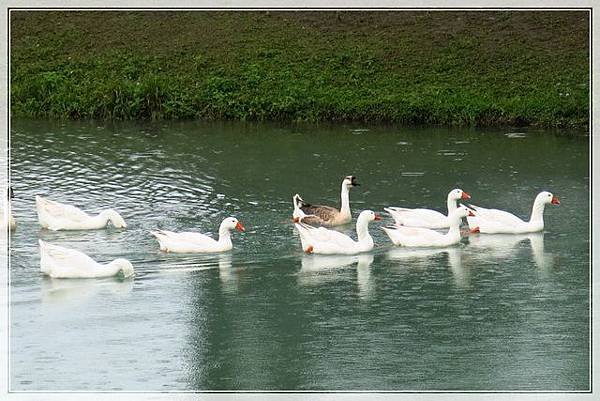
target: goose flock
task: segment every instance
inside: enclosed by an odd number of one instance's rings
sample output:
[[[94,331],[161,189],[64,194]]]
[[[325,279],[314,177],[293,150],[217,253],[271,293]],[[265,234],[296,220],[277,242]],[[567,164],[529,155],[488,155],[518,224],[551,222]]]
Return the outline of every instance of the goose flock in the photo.
[[[542,231],[544,227],[543,214],[546,204],[560,205],[558,198],[549,192],[543,191],[536,196],[529,221],[525,221],[509,212],[458,203],[470,199],[471,195],[461,189],[452,189],[447,196],[447,216],[435,210],[420,208],[388,207],[383,209],[394,219],[394,224],[382,228],[394,245],[413,248],[432,248],[449,247],[458,243],[464,234],[524,234]],[[354,176],[347,176],[342,179],[340,209],[330,206],[308,204],[298,193],[292,197],[293,205],[292,217],[303,251],[310,254],[347,255],[357,255],[371,251],[375,244],[369,232],[369,222],[381,220],[381,216],[371,210],[361,211],[356,221],[356,239],[332,228],[350,223],[352,219],[349,197],[350,189],[359,185]],[[118,275],[129,277],[134,274],[134,268],[128,260],[120,258],[106,264],[100,264],[82,252],[39,240],[41,272],[53,278],[84,278],[107,277]],[[114,209],[107,209],[96,215],[92,215],[74,206],[35,196],[39,224],[42,228],[54,231],[103,229],[110,224],[116,228],[127,228],[125,221]],[[245,231],[244,226],[234,217],[227,217],[220,224],[217,240],[199,232],[176,232],[164,230],[149,231],[157,239],[160,251],[176,253],[218,253],[233,249],[232,230]],[[15,196],[10,186],[6,192],[6,203],[0,212],[0,229],[16,229],[16,222],[12,214],[11,201]],[[465,217],[469,230],[461,232],[461,225]]]

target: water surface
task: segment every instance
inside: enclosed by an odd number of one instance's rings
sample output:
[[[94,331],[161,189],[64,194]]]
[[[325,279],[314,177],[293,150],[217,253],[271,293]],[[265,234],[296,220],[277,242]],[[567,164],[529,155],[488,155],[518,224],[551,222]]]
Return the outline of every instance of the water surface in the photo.
[[[360,126],[289,126],[219,123],[96,124],[14,121],[11,130],[13,205],[19,228],[10,237],[10,385],[12,390],[466,390],[587,390],[589,386],[589,216],[588,136],[536,131],[438,129]],[[550,190],[561,199],[560,207],[546,207],[544,234],[525,236],[474,236],[447,250],[406,250],[392,247],[377,222],[370,225],[377,249],[368,254],[351,257],[304,256],[291,223],[291,196],[298,191],[309,202],[339,203],[341,177],[353,173],[361,184],[350,194],[353,216],[367,208],[380,212],[387,206],[430,207],[444,211],[447,191],[458,186],[472,194],[472,203],[509,210],[528,218],[533,199],[539,190]],[[59,280],[41,276],[37,239],[82,250],[103,263],[122,256],[130,260],[137,271],[133,279]],[[129,228],[78,232],[49,232],[38,228],[34,201],[36,193],[95,212],[112,206],[124,216]],[[220,221],[231,214],[243,222],[248,231],[234,234],[234,251],[220,255],[162,254],[149,230],[159,228],[216,233]],[[352,225],[340,229],[352,233]]]

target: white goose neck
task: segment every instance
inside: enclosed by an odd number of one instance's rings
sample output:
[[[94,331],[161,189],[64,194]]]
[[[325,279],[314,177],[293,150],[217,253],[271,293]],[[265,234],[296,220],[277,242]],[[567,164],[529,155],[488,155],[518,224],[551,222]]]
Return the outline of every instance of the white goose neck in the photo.
[[[340,213],[345,216],[351,216],[351,213],[349,201],[349,189],[347,185],[342,184],[341,191],[341,204]]]
[[[356,225],[357,237],[359,242],[362,242],[371,238],[371,237],[368,230],[368,225],[369,221],[365,218],[358,218]]]
[[[219,235],[218,242],[222,243],[226,243],[231,242],[231,234],[230,230],[226,227],[221,226],[219,229]]]
[[[457,209],[457,200],[453,199],[451,196],[451,194],[448,194],[447,201],[447,206],[448,216],[455,210]]]
[[[109,210],[104,210],[97,215],[92,218],[93,219],[95,224],[94,225],[102,226],[106,226],[111,219],[111,211]]]
[[[117,260],[115,260],[105,265],[107,266],[100,269],[99,268],[99,273],[100,273],[104,274],[109,273],[112,275],[116,275],[122,268],[122,267],[118,262],[117,264]]]
[[[543,228],[543,215],[545,207],[545,203],[536,199],[533,205],[530,219],[530,223],[541,223],[541,224]]]
[[[461,217],[459,217],[453,214],[453,215],[449,216],[449,229],[447,233],[448,236],[454,236],[458,235],[460,238],[460,231]]]

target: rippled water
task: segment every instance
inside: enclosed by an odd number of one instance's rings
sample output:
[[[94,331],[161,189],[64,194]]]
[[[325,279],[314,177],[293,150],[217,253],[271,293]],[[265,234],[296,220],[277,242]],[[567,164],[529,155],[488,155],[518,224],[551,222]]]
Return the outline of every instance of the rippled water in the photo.
[[[589,388],[589,215],[588,136],[533,131],[433,129],[386,127],[285,127],[270,125],[177,123],[140,125],[14,121],[12,125],[12,181],[16,197],[12,203],[19,228],[10,236],[10,374],[12,390],[431,390],[585,390]],[[350,194],[353,216],[366,207],[380,212],[386,206],[427,206],[444,210],[447,191],[458,186],[471,193],[473,204],[509,209],[527,218],[535,195],[542,188],[555,192],[562,205],[546,208],[546,232],[529,236],[475,236],[446,251],[394,249],[376,222],[370,225],[377,247],[371,254],[349,257],[304,256],[290,221],[292,195],[298,191],[308,201],[338,203],[341,177],[355,174],[362,185]],[[40,275],[37,238],[82,250],[103,263],[118,257],[128,258],[137,270],[134,279],[58,280]],[[94,211],[113,206],[125,217],[129,228],[79,232],[49,232],[38,228],[34,204],[36,194]],[[158,228],[215,232],[221,220],[230,214],[241,219],[248,231],[234,234],[234,251],[220,255],[162,254],[148,230]]]

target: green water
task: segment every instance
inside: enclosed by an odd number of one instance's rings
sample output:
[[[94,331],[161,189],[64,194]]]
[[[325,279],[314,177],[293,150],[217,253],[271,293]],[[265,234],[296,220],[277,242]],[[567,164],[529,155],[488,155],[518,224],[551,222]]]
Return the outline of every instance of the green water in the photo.
[[[142,125],[13,121],[11,130],[13,206],[18,228],[10,237],[10,390],[421,390],[589,390],[589,298],[590,294],[588,136],[535,131],[438,129],[359,126],[286,126],[235,124],[163,123]],[[369,225],[377,247],[361,257],[304,256],[291,222],[291,196],[298,191],[309,202],[337,204],[342,176],[354,174],[362,185],[349,194],[354,218],[366,207],[381,213],[386,206],[426,206],[444,211],[447,191],[458,186],[471,194],[473,204],[505,209],[527,218],[536,192],[550,189],[562,202],[546,208],[544,234],[529,236],[475,236],[450,249],[417,251],[393,248],[377,222]],[[60,280],[43,277],[39,269],[38,239],[81,250],[103,263],[121,256],[129,259],[137,270],[133,279]],[[79,232],[49,232],[38,228],[34,202],[36,194],[94,211],[113,206],[126,220],[129,228]],[[221,255],[163,254],[148,230],[159,228],[215,232],[221,220],[232,214],[245,224],[247,232],[234,234],[234,251]],[[385,213],[382,224],[392,222]],[[340,229],[352,233],[352,225]]]

